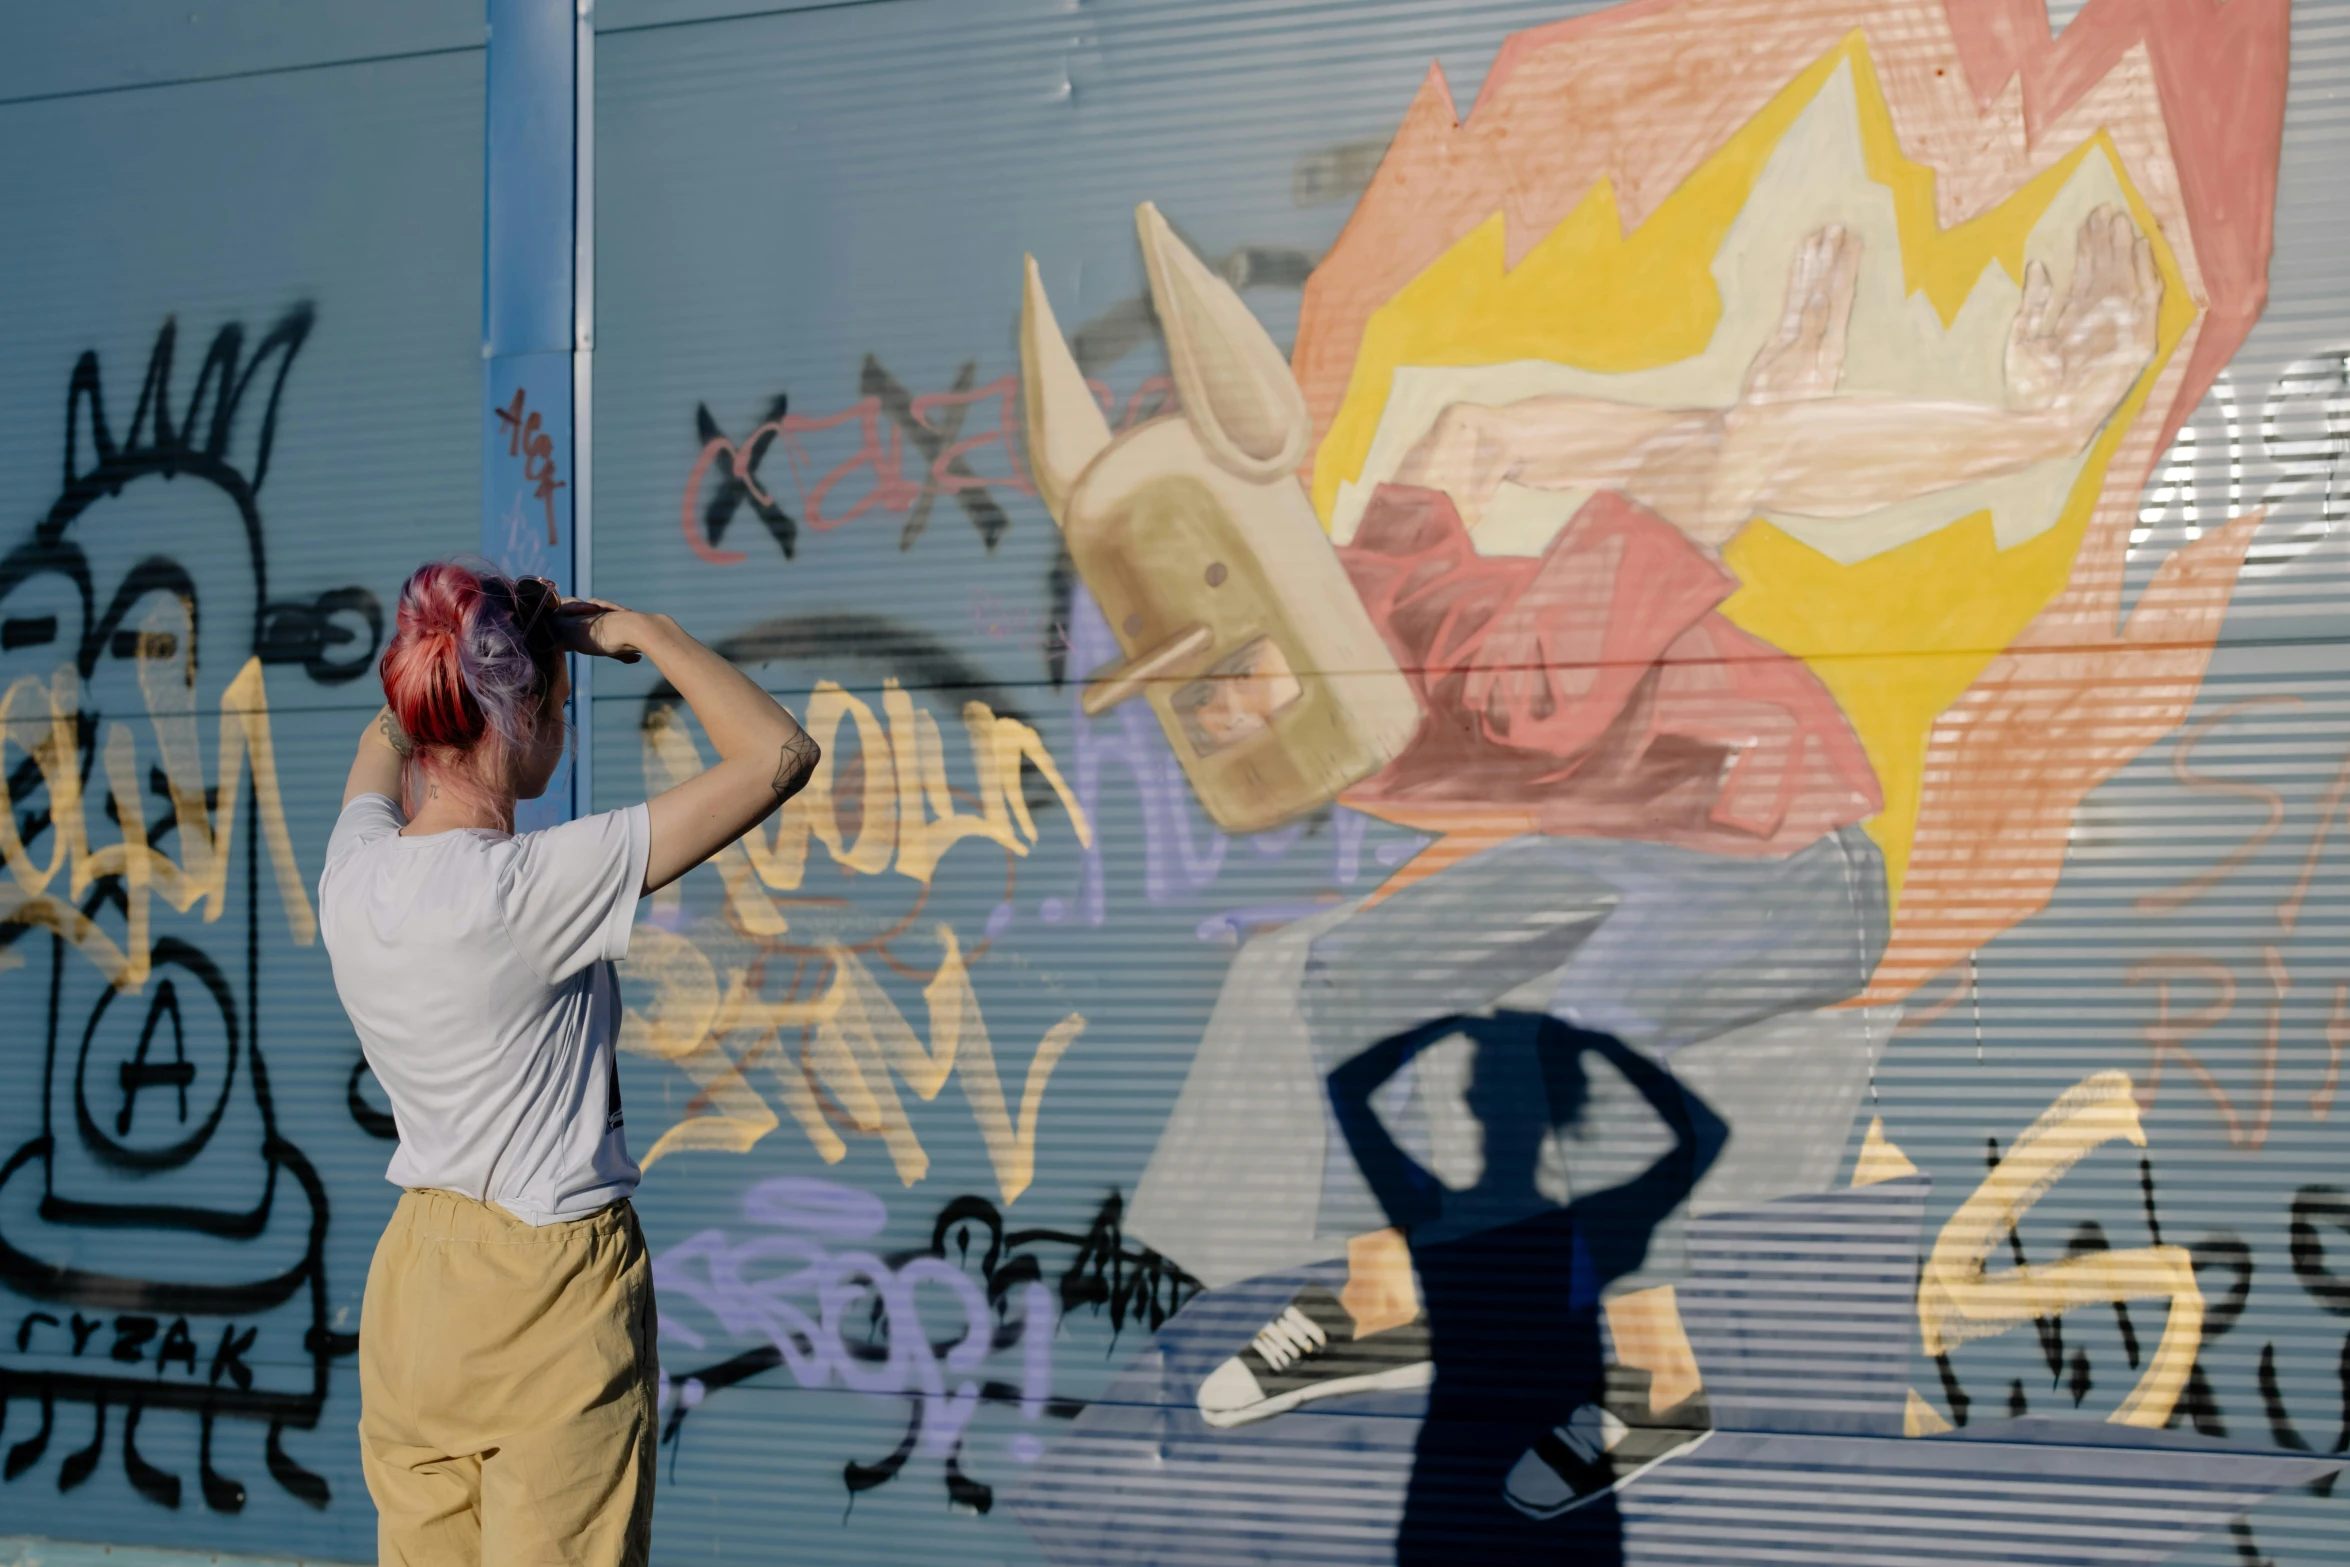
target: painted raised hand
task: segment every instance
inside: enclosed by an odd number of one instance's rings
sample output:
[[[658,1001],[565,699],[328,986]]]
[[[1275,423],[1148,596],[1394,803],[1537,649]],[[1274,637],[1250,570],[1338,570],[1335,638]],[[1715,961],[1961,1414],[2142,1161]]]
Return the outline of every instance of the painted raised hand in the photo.
[[[2153,354],[2163,287],[2150,244],[2120,207],[2100,206],[2085,219],[2077,236],[2073,272],[2062,300],[2057,298],[2047,267],[2035,260],[2027,267],[2022,300],[2006,349],[2005,369],[2009,406],[2018,412],[2046,414],[2078,429],[2084,437],[2112,413]]]
[[[1741,398],[1748,404],[1780,403],[1829,397],[1837,392],[1845,360],[1847,330],[1856,290],[1861,240],[1841,225],[1832,224],[1810,233],[1800,247],[1790,273],[1781,320],[1771,340],[1758,352],[1747,373]]]

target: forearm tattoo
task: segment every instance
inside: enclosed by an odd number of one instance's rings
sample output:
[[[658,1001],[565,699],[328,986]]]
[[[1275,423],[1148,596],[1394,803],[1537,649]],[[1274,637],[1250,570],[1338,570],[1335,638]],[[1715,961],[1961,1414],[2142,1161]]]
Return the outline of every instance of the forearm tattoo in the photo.
[[[821,758],[821,751],[816,742],[803,731],[784,742],[780,748],[777,768],[771,782],[772,791],[779,801],[795,793],[804,785]]]
[[[394,714],[387,708],[379,717],[379,728],[385,741],[395,753],[405,758],[411,754],[412,745]]]

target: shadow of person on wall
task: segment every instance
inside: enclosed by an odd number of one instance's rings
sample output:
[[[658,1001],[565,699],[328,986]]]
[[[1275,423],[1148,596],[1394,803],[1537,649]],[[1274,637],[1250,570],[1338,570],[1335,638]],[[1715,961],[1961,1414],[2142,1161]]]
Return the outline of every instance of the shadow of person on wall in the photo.
[[[1641,1456],[1683,1450],[1702,1434],[1629,1428],[1614,1413],[1645,1401],[1646,1385],[1611,1388],[1600,1332],[1603,1289],[1643,1266],[1656,1227],[1686,1198],[1727,1140],[1725,1124],[1663,1067],[1614,1038],[1535,1013],[1502,1010],[1490,1017],[1443,1017],[1377,1043],[1330,1072],[1327,1089],[1353,1157],[1388,1217],[1407,1238],[1426,1313],[1435,1375],[1396,1541],[1398,1567],[1474,1560],[1619,1563],[1623,1538],[1610,1477],[1630,1475]],[[1535,1188],[1543,1141],[1579,1127],[1589,1098],[1586,1057],[1605,1059],[1643,1095],[1672,1135],[1672,1146],[1633,1178],[1558,1206]],[[1483,1172],[1467,1190],[1450,1190],[1396,1142],[1373,1108],[1373,1095],[1426,1049],[1464,1035],[1475,1051],[1465,1102],[1483,1130]]]

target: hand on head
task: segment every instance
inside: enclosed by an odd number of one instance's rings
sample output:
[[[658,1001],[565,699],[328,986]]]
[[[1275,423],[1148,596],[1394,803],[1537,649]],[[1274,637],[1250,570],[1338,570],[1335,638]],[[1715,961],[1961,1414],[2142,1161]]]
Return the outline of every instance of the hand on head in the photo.
[[[636,616],[624,607],[610,601],[588,598],[564,598],[557,609],[556,630],[565,651],[586,656],[607,657],[628,665],[640,661],[642,653],[631,634]]]

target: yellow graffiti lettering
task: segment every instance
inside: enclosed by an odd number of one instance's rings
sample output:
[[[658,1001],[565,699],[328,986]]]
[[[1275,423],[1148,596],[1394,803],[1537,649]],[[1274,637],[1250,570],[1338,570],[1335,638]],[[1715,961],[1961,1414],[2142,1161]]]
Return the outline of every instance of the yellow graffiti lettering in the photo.
[[[671,1152],[692,1148],[744,1152],[781,1122],[747,1079],[746,1068],[764,1060],[786,1109],[827,1164],[846,1158],[845,1130],[882,1141],[903,1184],[913,1185],[927,1174],[930,1161],[897,1090],[899,1080],[922,1102],[934,1100],[951,1077],[960,1082],[1007,1205],[1032,1183],[1041,1106],[1054,1069],[1085,1028],[1084,1016],[1072,1012],[1044,1035],[1026,1071],[1016,1120],[1008,1108],[991,1040],[951,927],[936,928],[944,956],[924,994],[930,1025],[926,1044],[857,954],[834,943],[825,949],[834,974],[824,994],[812,1001],[764,1002],[751,965],[732,972],[722,989],[710,959],[685,939],[653,927],[636,932],[630,958],[632,987],[641,973],[655,992],[650,1008],[627,1010],[620,1042],[626,1050],[675,1063],[694,1081],[709,1112],[692,1114],[664,1132],[643,1158],[647,1168]],[[731,1036],[750,1036],[738,1055],[727,1047]],[[798,1050],[784,1043],[787,1032],[804,1036]]]
[[[960,1050],[961,1064],[957,1075],[981,1132],[1006,1204],[1026,1190],[1033,1180],[1036,1131],[1043,1097],[1053,1069],[1086,1026],[1082,1014],[1070,1013],[1043,1036],[1027,1071],[1017,1125],[1009,1118],[989,1038],[952,929],[942,925],[937,933],[946,951],[938,972],[924,992],[939,1053],[951,1058]]]
[[[2095,1074],[2060,1097],[2021,1137],[1940,1232],[1920,1283],[1919,1310],[1925,1350],[1936,1357],[1970,1340],[2003,1333],[2027,1321],[2060,1315],[2078,1307],[2165,1297],[2171,1306],[2163,1336],[2142,1379],[2109,1419],[2113,1423],[2158,1429],[2166,1423],[2194,1365],[2201,1338],[2203,1303],[2188,1250],[2172,1245],[2103,1252],[1988,1274],[1985,1266],[1991,1251],[2048,1189],[2090,1151],[2118,1137],[2140,1147],[2146,1143],[2131,1079],[2119,1070]]]
[[[0,774],[10,747],[22,751],[40,772],[55,840],[45,866],[33,863],[12,811],[0,812],[0,857],[8,876],[0,886],[0,920],[52,930],[125,991],[140,988],[148,974],[152,896],[183,914],[202,901],[206,923],[219,919],[227,907],[229,872],[246,766],[251,766],[255,804],[290,932],[298,945],[314,943],[317,928],[283,811],[261,661],[251,658],[220,697],[216,779],[208,791],[202,768],[191,676],[183,660],[140,654],[139,676],[163,776],[174,807],[179,859],[147,842],[137,740],[129,725],[109,723],[98,749],[120,841],[91,847],[79,763],[80,683],[71,665],[60,666],[48,682],[21,676],[0,698]],[[77,906],[91,883],[102,877],[121,877],[127,913],[122,947]],[[184,606],[178,608],[177,637],[142,636],[142,647],[188,647]],[[148,617],[148,632],[156,631],[166,608]],[[67,895],[50,890],[62,870]]]
[[[971,816],[958,811],[946,775],[943,738],[936,722],[926,709],[919,708],[893,679],[885,683],[883,701],[889,719],[896,766],[899,838],[896,865],[897,872],[927,885],[947,850],[966,837],[984,836],[1024,854],[1025,846],[1012,839],[1007,824],[999,836],[986,816]]]
[[[1953,1429],[1952,1423],[1929,1404],[1913,1389],[1907,1389],[1904,1414],[1904,1436],[1913,1438],[1936,1435]]]
[[[728,911],[742,930],[755,935],[778,936],[788,931],[788,922],[773,902],[762,894],[743,840],[738,839],[717,852],[708,862],[718,870],[725,890]],[[696,743],[672,710],[655,710],[644,727],[644,768],[648,795],[655,795],[687,782],[705,769]]]
[[[870,707],[832,681],[821,681],[813,688],[802,718],[803,726],[818,745],[824,757],[804,788],[776,813],[772,835],[756,827],[742,840],[750,863],[765,887],[780,891],[795,891],[803,881],[810,836],[823,844],[834,861],[854,873],[877,875],[888,869],[896,844],[897,791],[890,742],[882,724]],[[834,790],[839,767],[838,738],[844,719],[855,728],[862,779],[856,839],[847,842],[836,813]]]
[[[952,1041],[936,1052],[925,1048],[903,1016],[855,954],[835,945],[827,947],[835,966],[833,983],[820,1005],[823,1015],[814,1025],[811,1052],[814,1075],[841,1104],[858,1133],[882,1138],[902,1183],[911,1186],[927,1173],[929,1160],[894,1088],[892,1070],[924,1101],[934,1098],[954,1064]]]
[[[280,794],[261,663],[251,658],[222,696],[217,787],[221,811],[211,834],[211,875],[205,887],[207,922],[218,918],[223,909],[242,778],[240,763],[250,761],[258,815],[286,917],[298,944],[309,945],[315,940],[317,925],[294,852]]]
[[[811,837],[848,872],[875,876],[889,869],[927,886],[947,851],[965,838],[981,838],[1024,858],[1042,835],[1021,790],[1022,767],[1033,767],[1060,799],[1081,845],[1092,844],[1089,819],[1036,730],[973,700],[962,711],[975,783],[976,812],[961,809],[947,770],[946,747],[939,725],[894,679],[884,682],[883,717],[832,681],[820,681],[809,696],[804,725],[824,753],[806,788],[779,811],[771,828],[756,828],[713,859],[725,886],[729,910],[744,932],[780,936],[789,921],[760,891],[795,892],[803,883]],[[700,750],[677,713],[658,709],[646,722],[644,764],[648,793],[676,786],[703,769]],[[841,760],[836,743],[845,722],[855,728],[861,779],[855,838],[840,827],[835,794]],[[656,905],[665,910],[682,907],[673,896]]]
[[[1059,796],[1082,843],[1090,844],[1090,828],[1084,813],[1033,729],[1014,721],[999,719],[983,702],[967,703],[963,715],[978,784],[978,816],[959,811],[947,778],[944,743],[938,724],[926,710],[917,708],[895,680],[885,682],[884,700],[896,762],[899,874],[927,884],[946,851],[965,837],[980,837],[1024,857],[1037,834],[1034,822],[1019,795],[1019,764],[1024,758],[1035,764]]]
[[[150,850],[146,837],[144,814],[140,799],[135,736],[125,725],[109,724],[103,749],[105,772],[122,831],[122,841],[89,854],[85,866],[77,866],[74,879],[77,896],[86,880],[109,874],[122,876],[127,914],[126,943],[128,952],[143,971],[145,954],[150,951],[150,895],[159,866],[178,878],[170,860]]]
[[[853,872],[877,876],[887,868],[896,844],[897,803],[895,770],[889,741],[882,724],[869,706],[828,680],[817,685],[808,704],[809,731],[821,747],[825,758],[794,805],[804,802],[814,833],[836,862]],[[853,844],[844,844],[833,803],[836,742],[843,717],[853,720],[862,761],[858,834]],[[771,878],[768,885],[782,887],[788,884]]]
[[[691,1147],[744,1152],[779,1123],[775,1114],[745,1079],[741,1067],[722,1046],[726,1031],[718,1027],[722,1002],[714,969],[708,959],[687,940],[656,927],[640,926],[632,935],[629,959],[631,989],[651,988],[655,1000],[646,1010],[626,1009],[620,1039],[622,1049],[675,1063],[697,1087],[696,1099],[712,1107],[708,1113],[692,1113],[665,1131],[643,1158],[647,1167],[668,1153]]]
[[[207,808],[190,666],[183,659],[141,652],[137,671],[175,812],[183,864],[156,855],[159,888],[174,908],[184,913],[200,897],[206,900],[205,920],[217,920],[224,911],[244,766],[250,760],[258,812],[281,899],[297,942],[306,946],[315,938],[316,922],[293,849],[280,795],[262,666],[258,657],[250,659],[222,694],[215,779],[219,812],[216,826]],[[185,607],[174,600],[147,616],[141,649],[194,646]]]
[[[1023,768],[1034,768],[1061,800],[1081,844],[1093,842],[1088,819],[1037,730],[973,700],[961,709],[973,777],[968,790],[951,783],[940,725],[894,679],[884,682],[881,714],[834,682],[817,682],[806,704],[804,724],[824,754],[807,787],[777,814],[714,857],[725,897],[725,918],[711,940],[745,945],[739,962],[715,957],[658,925],[639,930],[630,963],[653,987],[650,1007],[627,1012],[622,1047],[675,1064],[697,1087],[689,1112],[647,1150],[644,1165],[683,1149],[748,1150],[782,1121],[751,1077],[763,1067],[779,1103],[827,1164],[847,1157],[847,1135],[880,1139],[905,1185],[924,1179],[931,1160],[909,1118],[899,1085],[930,1103],[952,1077],[960,1083],[1007,1204],[1031,1184],[1042,1099],[1054,1069],[1086,1025],[1074,1012],[1045,1033],[1027,1070],[1016,1113],[1006,1095],[958,941],[949,927],[937,927],[943,960],[923,992],[931,1027],[919,1035],[858,954],[832,940],[815,947],[831,976],[814,1000],[767,1001],[760,939],[785,935],[790,925],[777,898],[804,885],[812,839],[850,874],[898,873],[926,886],[954,844],[975,837],[1024,857],[1042,835],[1022,790]],[[648,793],[675,787],[703,770],[702,755],[680,712],[657,709],[645,723],[643,760]],[[845,729],[854,729],[857,801],[853,839],[838,812]],[[683,894],[673,886],[654,898],[654,918],[671,926],[683,912]]]
[[[1041,837],[1019,786],[1022,762],[1034,767],[1056,793],[1082,846],[1092,846],[1089,820],[1035,729],[1019,721],[997,716],[982,703],[967,703],[964,714],[981,774],[981,797],[989,810],[1007,807],[1020,832],[1032,843]]]
[[[47,686],[32,676],[20,677],[0,700],[0,772],[5,772],[8,746],[24,751],[39,770],[49,797],[54,843],[48,865],[35,866],[19,834],[13,811],[0,814],[0,849],[17,892],[27,899],[39,898],[59,871],[86,858],[80,795],[76,717],[79,706],[79,682],[71,665],[63,665]]]

